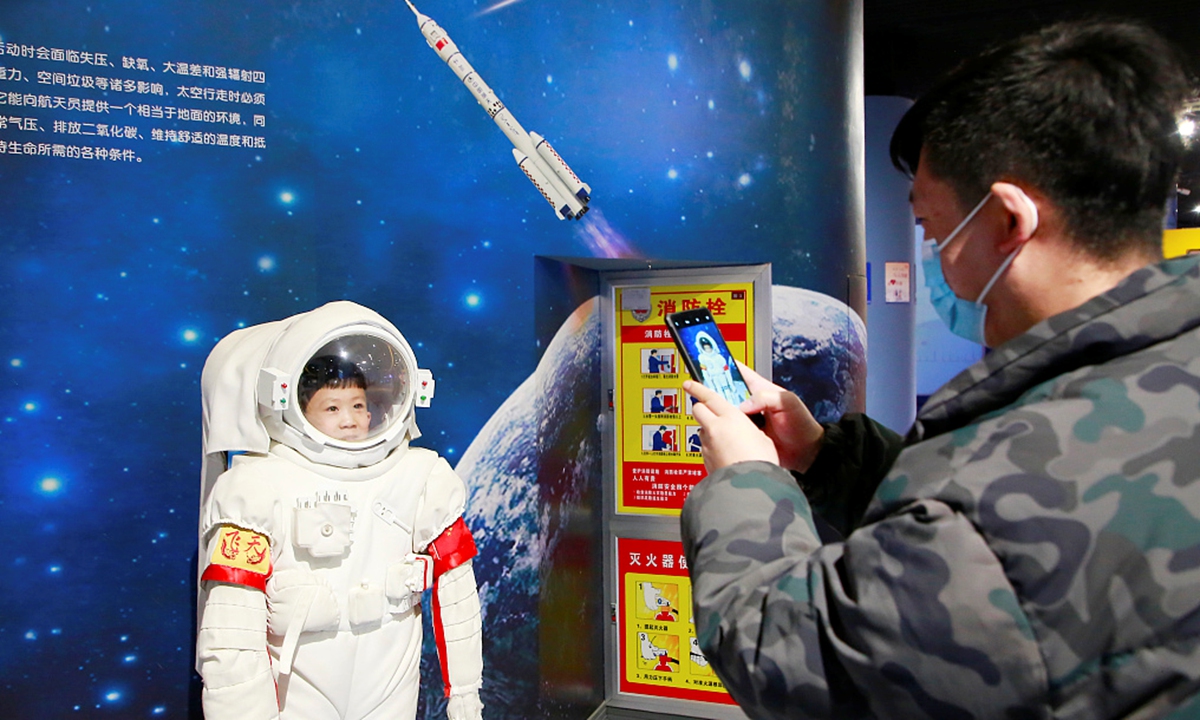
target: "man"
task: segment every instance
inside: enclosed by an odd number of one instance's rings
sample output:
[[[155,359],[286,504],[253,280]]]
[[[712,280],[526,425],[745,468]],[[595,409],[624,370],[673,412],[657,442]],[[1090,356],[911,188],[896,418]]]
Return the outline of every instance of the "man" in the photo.
[[[649,353],[648,362],[648,369],[649,373],[656,374],[662,372],[664,363],[657,353],[657,349],[651,349]]]
[[[656,431],[652,434],[652,445],[651,450],[655,452],[665,451],[670,449],[669,445],[666,441],[665,434],[667,429],[665,425],[660,425]]]
[[[1161,220],[1182,150],[1175,122],[1188,88],[1175,56],[1159,37],[1137,25],[1063,24],[1000,46],[961,67],[908,111],[892,139],[893,160],[913,177],[913,209],[931,241],[927,265],[939,314],[959,333],[996,348],[929,399],[904,441],[861,415],[821,427],[796,397],[743,368],[754,397],[736,409],[708,388],[689,382],[710,476],[693,490],[681,515],[700,645],[734,698],[753,718],[1135,718],[1200,717],[1200,258],[1161,262]],[[757,411],[768,417],[760,432],[745,415]]]

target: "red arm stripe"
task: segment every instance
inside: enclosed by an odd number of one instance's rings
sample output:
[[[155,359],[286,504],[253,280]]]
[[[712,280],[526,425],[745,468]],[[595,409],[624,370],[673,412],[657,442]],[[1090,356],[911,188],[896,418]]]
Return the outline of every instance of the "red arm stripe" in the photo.
[[[478,552],[472,536],[463,519],[460,517],[429,545],[427,552],[434,559],[433,574],[435,579],[451,569],[460,565],[473,558]]]
[[[450,698],[451,688],[448,669],[447,648],[442,617],[439,578],[446,572],[468,561],[478,553],[472,536],[461,516],[427,547],[426,551],[433,559],[433,574],[434,580],[431,604],[433,625],[445,696]]]
[[[200,581],[217,581],[245,586],[265,592],[267,582],[269,575],[233,567],[215,564],[210,564],[203,573]]]
[[[447,651],[447,645],[444,631],[439,594],[440,590],[440,581],[435,577],[431,599],[432,619],[437,651],[444,688],[445,697],[449,698],[451,690],[448,668]]]

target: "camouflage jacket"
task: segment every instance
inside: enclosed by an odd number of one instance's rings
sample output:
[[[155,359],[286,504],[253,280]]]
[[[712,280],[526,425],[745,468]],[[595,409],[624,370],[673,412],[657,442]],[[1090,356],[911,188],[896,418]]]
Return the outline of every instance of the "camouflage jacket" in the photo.
[[[1200,257],[1143,267],[1112,290],[1032,328],[966,370],[928,400],[894,463],[871,463],[845,442],[834,460],[860,469],[852,486],[871,499],[845,524],[846,538],[821,542],[809,500],[788,472],[768,463],[741,463],[712,474],[692,491],[682,513],[683,539],[691,573],[698,641],[734,698],[753,718],[1158,718],[1187,703],[1171,717],[1200,717],[1200,456]],[[831,464],[825,445],[817,462]]]

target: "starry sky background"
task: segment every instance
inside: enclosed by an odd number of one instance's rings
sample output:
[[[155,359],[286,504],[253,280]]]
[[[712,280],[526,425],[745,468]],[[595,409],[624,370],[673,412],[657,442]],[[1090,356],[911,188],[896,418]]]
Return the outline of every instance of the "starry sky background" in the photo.
[[[614,256],[773,263],[773,281],[845,297],[845,274],[862,263],[857,181],[846,146],[847,120],[846,46],[828,33],[825,3],[721,0],[579,2],[424,0],[417,7],[441,25],[526,129],[544,134],[593,191],[592,211],[581,223],[560,222],[512,161],[509,142],[424,40],[404,2],[372,0],[5,0],[0,6],[0,41],[105,53],[113,65],[105,69],[3,55],[0,90],[265,114],[265,127],[238,130],[267,137],[265,150],[151,141],[152,129],[231,130],[223,125],[3,105],[2,117],[38,118],[40,132],[0,126],[0,141],[91,144],[136,150],[138,163],[0,154],[0,528],[0,718],[185,717],[191,689],[195,536],[200,452],[199,377],[206,355],[219,338],[239,327],[281,318],[342,297],[370,306],[396,323],[439,383],[434,406],[418,415],[426,443],[454,463],[494,411],[535,366],[533,256]],[[162,71],[172,61],[263,71],[264,85],[188,77],[185,84],[265,92],[265,106],[235,105],[174,97],[183,79]],[[37,85],[38,69],[162,82],[164,97]],[[52,131],[55,119],[136,126],[141,139],[69,136]],[[147,60],[152,72],[122,68],[122,57]]]

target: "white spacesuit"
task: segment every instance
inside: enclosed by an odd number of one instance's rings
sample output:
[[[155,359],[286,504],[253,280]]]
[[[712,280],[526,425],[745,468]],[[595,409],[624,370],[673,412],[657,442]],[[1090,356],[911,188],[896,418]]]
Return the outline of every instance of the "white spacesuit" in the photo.
[[[697,359],[703,376],[702,381],[704,385],[716,391],[731,401],[736,397],[736,390],[731,368],[731,361],[720,353],[712,337],[704,331],[696,333],[695,342],[698,353]]]
[[[418,436],[413,407],[426,404],[433,391],[432,377],[417,368],[411,348],[393,325],[373,311],[349,302],[335,302],[290,318],[235,331],[215,346],[202,372],[204,456],[200,519],[200,583],[197,668],[204,680],[203,705],[207,720],[414,718],[417,708],[422,627],[420,593],[432,587],[432,619],[451,720],[478,720],[481,716],[481,615],[471,560],[476,548],[462,518],[467,490],[445,460],[432,451],[408,446]]]

